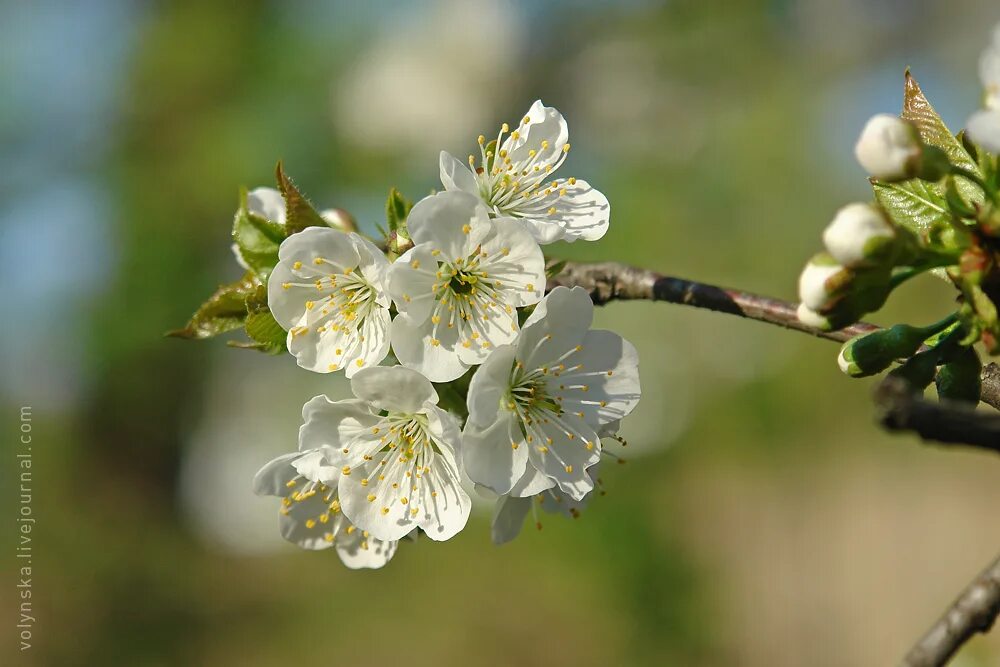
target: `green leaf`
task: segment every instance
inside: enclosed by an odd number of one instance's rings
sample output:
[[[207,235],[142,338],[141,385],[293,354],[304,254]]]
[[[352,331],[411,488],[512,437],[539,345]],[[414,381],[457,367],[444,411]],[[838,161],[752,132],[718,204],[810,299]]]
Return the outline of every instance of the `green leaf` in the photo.
[[[936,224],[948,222],[951,217],[943,190],[933,184],[917,179],[896,183],[886,183],[872,181],[875,198],[897,224],[926,239],[928,233]]]
[[[245,298],[245,311],[246,315],[245,326],[247,335],[254,341],[253,345],[242,345],[239,347],[249,347],[274,354],[280,353],[286,350],[287,333],[275,320],[267,305],[267,289],[263,284]]]
[[[923,142],[942,149],[954,165],[961,167],[981,176],[979,167],[962,145],[961,141],[952,134],[928,100],[916,80],[907,69],[905,75],[904,96],[902,118],[913,122],[916,126]]]
[[[220,286],[215,292],[194,314],[184,328],[167,332],[167,336],[190,339],[200,339],[209,338],[238,328],[244,325],[247,316],[246,297],[255,292],[259,283],[249,271],[240,281]]]
[[[407,199],[394,187],[389,192],[386,204],[386,218],[390,233],[398,231],[403,226],[408,215],[414,204]]]
[[[278,247],[287,234],[284,226],[250,213],[247,206],[247,192],[244,187],[240,193],[240,204],[234,219],[232,236],[236,244],[239,255],[251,270],[264,282],[278,260]]]
[[[286,226],[288,235],[310,227],[329,227],[327,223],[303,194],[298,189],[285,173],[281,161],[276,164],[276,178],[278,187],[285,201],[286,207]]]
[[[560,274],[567,264],[567,260],[556,260],[549,264],[546,268],[546,278],[552,278]]]

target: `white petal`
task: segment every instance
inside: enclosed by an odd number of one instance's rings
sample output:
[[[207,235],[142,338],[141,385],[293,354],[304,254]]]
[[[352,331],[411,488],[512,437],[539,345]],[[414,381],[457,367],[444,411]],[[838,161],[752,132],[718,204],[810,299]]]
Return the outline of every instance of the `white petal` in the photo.
[[[441,151],[439,160],[440,168],[440,177],[442,184],[446,190],[460,190],[478,196],[479,192],[479,187],[475,177],[469,168],[464,164],[445,151]]]
[[[514,350],[512,346],[501,346],[494,350],[472,377],[468,388],[467,403],[469,413],[468,424],[482,428],[494,424],[499,417],[501,402],[509,388],[511,371],[514,361]]]
[[[345,531],[339,533],[334,545],[338,555],[345,566],[351,569],[377,569],[383,567],[394,555],[398,545],[398,541],[382,541],[372,537],[364,538],[361,531],[357,530],[348,536]]]
[[[508,136],[501,148],[508,150],[508,157],[515,163],[528,159],[528,152],[534,149],[537,153],[536,164],[542,167],[555,163],[561,157],[568,138],[568,127],[562,115],[553,107],[546,107],[540,100],[536,100],[525,115],[530,121],[526,124],[521,123],[517,129],[521,137],[515,140]],[[547,148],[543,148],[543,142],[547,142]]]
[[[581,344],[592,323],[594,306],[588,293],[583,287],[568,288],[559,286],[554,289],[540,301],[524,324],[517,348],[517,358],[526,368],[533,369],[545,366]]]
[[[487,254],[481,261],[482,268],[494,279],[499,279],[502,283],[502,295],[506,302],[514,307],[519,307],[537,303],[542,296],[545,285],[545,263],[542,251],[534,239],[519,222],[511,218],[498,218],[493,221],[495,233],[483,241],[481,250]]]
[[[319,395],[306,402],[302,409],[303,423],[299,430],[299,447],[302,452],[329,447],[335,450],[340,450],[360,433],[372,427],[380,419],[373,415],[365,402],[353,399],[332,401],[324,395]]]
[[[325,260],[323,264],[331,266],[338,272],[359,266],[360,258],[355,244],[350,234],[330,228],[316,227],[310,227],[291,235],[283,241],[279,247],[279,260],[285,262],[301,261],[305,265],[312,263],[318,258]]]
[[[522,435],[518,421],[510,412],[503,410],[495,423],[484,429],[467,426],[463,434],[463,462],[466,473],[473,481],[483,485],[499,494],[506,494],[523,475],[528,458],[528,446],[522,442]]]
[[[316,481],[333,485],[339,480],[340,470],[332,464],[324,448],[305,452],[291,463],[298,474],[311,481]]]
[[[345,370],[347,377],[351,377],[355,372],[364,367],[376,366],[388,355],[390,344],[389,337],[390,317],[388,308],[378,306],[365,317],[357,329],[348,329],[342,326],[335,329],[327,325],[327,320],[332,320],[334,313],[307,318],[298,322],[309,327],[303,332],[288,332],[287,345],[290,353],[294,355],[299,366],[310,371],[324,373]],[[317,314],[320,309],[313,309]]]
[[[991,152],[1000,153],[1000,109],[974,112],[967,122],[967,133],[973,140]]]
[[[440,250],[446,259],[451,260],[468,257],[491,230],[488,211],[478,197],[462,191],[455,191],[440,192],[420,200],[412,209],[407,219],[407,225],[411,238],[415,244],[429,244],[430,248]]]
[[[380,250],[369,240],[355,233],[349,235],[359,255],[359,263],[358,268],[366,280],[374,287],[379,294],[377,301],[380,305],[387,307],[391,306],[388,294],[388,272],[390,264],[384,253]]]
[[[595,431],[581,418],[574,414],[567,412],[560,416],[561,426],[554,423],[536,423],[535,440],[528,449],[530,464],[555,482],[562,491],[571,497],[578,500],[592,490],[594,485],[593,481],[587,473],[587,468],[597,463],[600,458],[600,440]],[[539,432],[544,439],[538,437]]]
[[[533,500],[532,498],[520,498],[505,495],[498,499],[494,509],[491,531],[492,540],[494,544],[499,545],[510,541],[517,537],[521,530],[525,518],[530,511]]]
[[[279,514],[279,529],[282,537],[304,549],[320,550],[332,547],[337,530],[338,517],[332,516],[323,494],[318,493],[308,498],[293,503]],[[321,515],[327,517],[325,521],[320,520]]]
[[[427,403],[434,404],[438,403],[438,395],[428,379],[416,371],[400,366],[378,367],[362,369],[355,374],[351,382],[352,391],[358,397],[380,409],[398,413],[411,414],[422,410]]]
[[[436,328],[437,339],[432,336],[433,323],[429,320],[416,324],[405,315],[401,314],[394,319],[391,326],[391,336],[392,348],[398,360],[404,365],[421,373],[433,382],[446,382],[456,379],[465,373],[469,366],[461,361],[456,350],[459,341],[457,328],[449,328],[442,326]],[[433,344],[433,340],[438,340],[438,345]]]
[[[518,217],[527,227],[538,243],[545,244],[561,240],[572,242],[578,239],[593,241],[602,238],[609,228],[610,212],[610,205],[605,195],[583,180],[577,179],[574,186],[565,181],[559,181],[559,187],[567,193],[558,197],[553,195],[536,203],[532,201],[532,210],[528,211],[518,210]],[[553,207],[556,212],[548,213]]]
[[[437,279],[435,274],[439,264],[428,245],[418,245],[401,255],[391,266],[388,272],[388,292],[400,313],[405,313],[415,322],[423,322],[429,317],[436,302],[432,289]]]
[[[552,479],[548,477],[532,465],[527,465],[523,476],[515,484],[511,490],[510,495],[516,497],[525,497],[534,496],[546,490],[556,486],[556,482]]]
[[[247,210],[252,214],[279,224],[284,225],[286,221],[286,209],[284,199],[278,190],[268,187],[259,187],[247,192]]]
[[[638,355],[633,345],[617,334],[603,330],[592,330],[587,333],[582,344],[582,349],[564,360],[568,370],[580,365],[579,369],[567,371],[549,381],[550,391],[563,395],[563,408],[570,412],[583,412],[587,422],[593,427],[625,417],[636,407],[641,393],[638,370]],[[577,390],[570,387],[586,387]]]
[[[298,475],[291,462],[300,456],[300,452],[292,452],[278,457],[265,464],[255,475],[253,481],[254,494],[263,495],[284,496],[288,490],[286,484]]]

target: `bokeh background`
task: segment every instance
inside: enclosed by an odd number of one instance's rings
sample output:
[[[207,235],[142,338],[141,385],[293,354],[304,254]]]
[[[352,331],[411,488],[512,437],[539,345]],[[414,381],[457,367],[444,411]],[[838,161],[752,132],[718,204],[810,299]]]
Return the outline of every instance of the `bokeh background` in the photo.
[[[665,2],[442,0],[425,2],[99,1],[0,3],[0,259],[3,438],[0,580],[0,654],[36,665],[271,665],[287,663],[449,665],[890,665],[999,546],[1000,462],[979,453],[940,451],[876,429],[867,382],[847,380],[835,367],[836,345],[750,322],[663,304],[614,304],[596,318],[633,341],[640,351],[645,396],[626,429],[629,463],[601,471],[608,492],[575,521],[552,517],[503,548],[490,545],[486,508],[450,543],[407,545],[382,572],[350,572],[329,552],[299,552],[277,536],[276,500],[251,495],[251,474],[273,455],[294,448],[301,403],[315,393],[346,394],[343,380],[301,372],[291,359],[162,337],[184,320],[216,285],[239,277],[227,240],[239,186],[271,185],[277,158],[317,205],[348,208],[372,232],[393,184],[416,199],[436,186],[438,150],[464,155],[503,121],[517,119],[536,97],[564,111],[574,148],[565,170],[598,185],[613,203],[612,229],[600,243],[548,247],[558,257],[625,261],[688,277],[794,299],[797,272],[838,205],[871,194],[850,153],[856,133],[870,113],[897,110],[907,64],[953,129],[979,104],[976,59],[1000,13],[993,0]],[[19,406],[33,407],[35,492],[34,649],[19,656],[16,645],[14,451]],[[944,284],[926,277],[897,293],[881,321],[934,322],[952,297]],[[1000,633],[972,641],[956,665],[1000,665]]]

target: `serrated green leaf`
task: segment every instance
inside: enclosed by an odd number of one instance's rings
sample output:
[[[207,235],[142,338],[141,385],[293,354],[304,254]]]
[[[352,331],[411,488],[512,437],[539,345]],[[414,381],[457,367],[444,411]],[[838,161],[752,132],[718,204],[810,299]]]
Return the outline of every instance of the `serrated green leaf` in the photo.
[[[267,276],[278,260],[278,248],[288,232],[282,225],[250,213],[247,206],[247,192],[245,188],[240,191],[240,205],[235,215],[232,234],[239,256],[262,282],[266,282]]]
[[[287,333],[275,320],[267,305],[267,288],[262,284],[245,298],[245,310],[246,314],[245,327],[246,333],[256,345],[251,347],[272,353],[278,353],[286,350]]]
[[[329,227],[327,223],[303,194],[298,189],[293,182],[285,173],[281,161],[276,164],[276,178],[279,190],[284,198],[286,206],[286,226],[288,235],[310,227]]]
[[[896,183],[885,183],[873,181],[872,186],[877,201],[897,224],[924,238],[929,230],[936,224],[948,221],[951,216],[943,193],[931,183],[917,179]]]
[[[409,213],[412,208],[413,204],[394,187],[390,191],[386,203],[386,218],[390,233],[399,230],[403,225]]]
[[[167,336],[191,339],[201,339],[208,338],[242,327],[247,317],[246,300],[248,295],[255,293],[259,284],[252,274],[248,272],[237,282],[221,286],[197,310],[184,328],[167,332]]]
[[[902,118],[911,121],[917,128],[923,143],[942,149],[950,162],[977,175],[982,176],[981,169],[962,144],[962,140],[952,134],[928,100],[914,77],[907,70],[905,77]],[[957,181],[958,190],[967,201],[981,203],[985,198],[978,186],[960,177]],[[933,186],[938,190],[943,194],[943,188]]]

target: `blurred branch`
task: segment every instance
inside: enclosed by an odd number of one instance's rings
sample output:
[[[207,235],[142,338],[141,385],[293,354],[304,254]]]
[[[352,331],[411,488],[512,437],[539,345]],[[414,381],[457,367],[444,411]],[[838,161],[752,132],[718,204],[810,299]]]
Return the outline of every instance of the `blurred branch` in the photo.
[[[914,392],[903,379],[888,376],[876,387],[875,402],[881,411],[880,422],[889,431],[912,431],[925,440],[951,445],[967,445],[991,450],[1000,453],[1000,415],[976,410],[972,405],[944,400],[934,402],[923,399],[919,393]]]
[[[911,648],[901,663],[901,667],[937,667],[945,664],[963,644],[976,634],[988,632],[1000,613],[1000,557],[996,558],[989,566],[974,579],[923,637]]]
[[[880,329],[875,324],[860,322],[840,330],[831,332],[823,331],[799,322],[796,313],[797,304],[734,289],[729,289],[666,275],[615,262],[583,263],[567,262],[561,272],[548,280],[548,290],[558,286],[579,286],[587,289],[596,305],[602,305],[615,300],[653,300],[685,305],[738,316],[779,326],[837,342],[845,342],[856,336]],[[1000,410],[1000,367],[996,364],[989,364],[983,369],[981,400]]]

